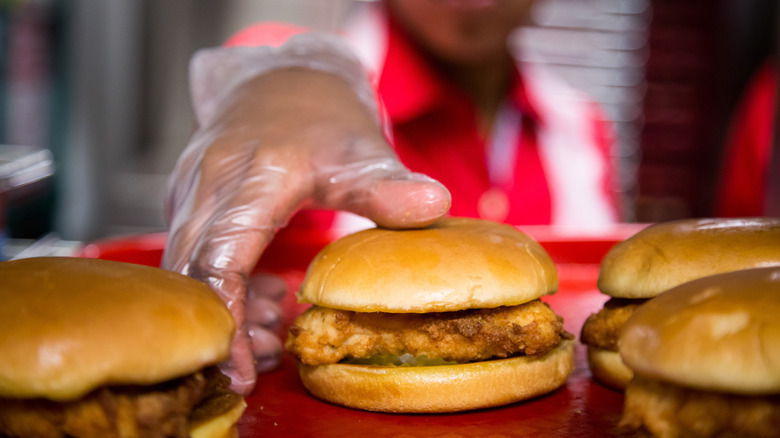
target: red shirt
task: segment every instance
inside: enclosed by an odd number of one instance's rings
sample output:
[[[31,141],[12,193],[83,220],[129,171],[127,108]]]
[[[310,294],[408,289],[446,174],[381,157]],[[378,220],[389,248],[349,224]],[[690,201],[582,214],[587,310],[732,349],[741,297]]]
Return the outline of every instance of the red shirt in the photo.
[[[738,108],[732,123],[724,158],[722,177],[717,199],[716,214],[723,217],[761,216],[764,212],[766,182],[771,152],[773,126],[775,115],[775,100],[777,85],[777,76],[773,62],[767,61],[752,79]]]
[[[482,198],[491,188],[502,192],[510,202],[505,216],[497,219],[514,224],[548,224],[551,220],[550,193],[537,149],[535,128],[539,122],[538,115],[526,97],[518,71],[514,68],[509,101],[522,113],[519,145],[512,180],[505,187],[494,187],[489,174],[486,152],[488,139],[479,133],[478,119],[475,107],[463,91],[440,76],[413,46],[403,32],[391,23],[389,30],[388,47],[384,65],[378,84],[378,90],[393,127],[393,143],[402,162],[414,171],[425,173],[443,183],[453,194],[451,213],[456,216],[483,217],[501,213],[487,211]]]

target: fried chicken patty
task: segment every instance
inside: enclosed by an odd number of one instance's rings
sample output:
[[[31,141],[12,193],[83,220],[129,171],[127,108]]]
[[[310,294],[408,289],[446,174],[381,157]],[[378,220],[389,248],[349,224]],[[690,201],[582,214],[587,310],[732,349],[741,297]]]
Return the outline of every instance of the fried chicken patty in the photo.
[[[364,358],[380,355],[404,355],[423,356],[461,363],[519,355],[542,355],[556,348],[562,340],[574,338],[563,329],[563,320],[539,299],[517,306],[422,314],[365,313],[339,310],[313,306],[297,318],[289,333],[284,347],[303,363],[310,365],[336,363],[345,359]]]
[[[627,431],[635,431],[643,427],[656,436],[667,437],[703,437],[726,436],[755,437],[776,437],[780,428],[780,395],[754,396],[735,395],[683,388],[678,386],[642,377],[635,377],[626,390],[625,407],[620,427]]]
[[[58,438],[70,436],[112,438],[148,437],[152,438],[189,437],[189,426],[191,422],[224,412],[235,404],[239,395],[229,390],[230,379],[213,366],[207,370],[157,385],[148,387],[130,386],[102,387],[75,401],[59,402],[42,399],[14,399],[0,398],[0,436],[17,437]]]
[[[620,333],[625,323],[631,315],[647,299],[632,299],[610,298],[599,312],[590,315],[586,320],[581,331],[580,339],[583,344],[609,351],[618,351],[617,344]]]

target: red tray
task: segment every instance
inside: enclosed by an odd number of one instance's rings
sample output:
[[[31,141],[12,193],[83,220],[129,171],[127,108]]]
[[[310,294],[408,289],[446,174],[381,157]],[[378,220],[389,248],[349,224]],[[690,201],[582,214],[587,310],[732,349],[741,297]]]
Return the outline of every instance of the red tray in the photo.
[[[336,406],[310,396],[298,379],[294,359],[285,353],[280,368],[259,376],[256,389],[247,399],[248,407],[239,424],[240,437],[294,437],[305,436],[342,438],[356,436],[387,437],[503,437],[526,436],[592,437],[619,436],[616,426],[622,411],[623,395],[593,381],[587,365],[584,346],[577,344],[575,370],[565,386],[542,397],[502,407],[454,414],[428,415],[407,415],[372,413]],[[566,329],[577,336],[586,317],[600,308],[607,299],[596,290],[598,267],[602,257],[614,244],[639,230],[642,226],[624,226],[588,235],[567,233],[547,227],[530,227],[524,230],[537,239],[548,250],[558,266],[560,286],[557,294],[543,298],[560,315],[564,317]],[[298,287],[308,261],[326,241],[321,237],[305,236],[287,237],[273,243],[260,263],[263,270],[275,272],[286,279],[292,290]],[[163,233],[102,241],[86,247],[81,255],[158,266],[165,241]],[[283,301],[286,327],[303,307],[294,302],[292,293]]]

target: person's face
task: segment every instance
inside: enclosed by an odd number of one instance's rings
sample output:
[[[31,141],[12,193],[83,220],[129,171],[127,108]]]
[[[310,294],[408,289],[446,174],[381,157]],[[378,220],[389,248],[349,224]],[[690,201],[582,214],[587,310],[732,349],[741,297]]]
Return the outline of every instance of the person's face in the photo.
[[[466,64],[486,62],[506,53],[506,40],[511,31],[527,20],[534,0],[386,0],[391,13],[414,40],[432,55],[449,63]]]

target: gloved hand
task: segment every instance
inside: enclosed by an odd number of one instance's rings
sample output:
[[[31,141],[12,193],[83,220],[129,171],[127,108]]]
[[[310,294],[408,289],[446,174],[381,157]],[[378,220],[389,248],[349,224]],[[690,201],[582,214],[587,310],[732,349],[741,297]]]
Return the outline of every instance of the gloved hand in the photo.
[[[449,192],[439,183],[419,174],[412,173],[401,164],[384,138],[374,109],[366,103],[366,93],[357,92],[354,82],[332,70],[291,65],[257,75],[242,81],[220,96],[199,119],[200,125],[171,175],[166,209],[170,226],[162,267],[188,274],[210,285],[225,302],[235,318],[238,329],[233,341],[231,358],[221,367],[232,379],[234,389],[245,395],[253,389],[257,373],[273,367],[281,355],[281,344],[269,329],[278,319],[279,308],[273,304],[280,296],[279,288],[268,296],[268,285],[252,288],[249,284],[250,274],[277,230],[285,225],[295,212],[305,206],[345,210],[367,217],[380,226],[395,228],[425,226],[447,213],[450,203]]]

